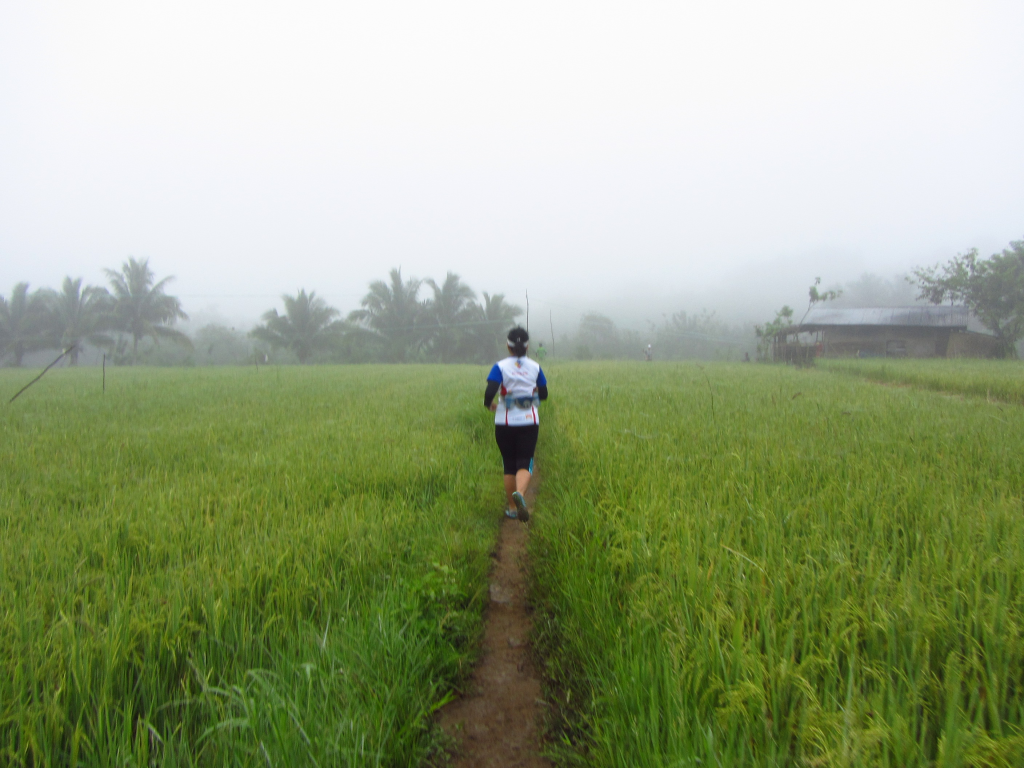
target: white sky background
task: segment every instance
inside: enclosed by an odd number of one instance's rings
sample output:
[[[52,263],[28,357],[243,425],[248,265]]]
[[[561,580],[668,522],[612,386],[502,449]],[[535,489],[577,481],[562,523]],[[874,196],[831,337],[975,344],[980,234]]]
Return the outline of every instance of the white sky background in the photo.
[[[630,319],[704,307],[764,320],[783,302],[801,306],[814,276],[831,285],[870,271],[889,276],[977,246],[987,255],[1024,236],[1024,2],[624,2],[408,3],[20,2],[0,0],[0,294],[19,281],[56,288],[66,274],[105,284],[102,267],[117,267],[130,255],[147,258],[190,312],[251,320],[300,288],[315,290],[345,312],[357,307],[368,283],[399,264],[407,276],[443,278],[451,269],[478,291],[502,292],[519,304],[528,288],[533,311],[567,318],[575,311],[631,306]]]

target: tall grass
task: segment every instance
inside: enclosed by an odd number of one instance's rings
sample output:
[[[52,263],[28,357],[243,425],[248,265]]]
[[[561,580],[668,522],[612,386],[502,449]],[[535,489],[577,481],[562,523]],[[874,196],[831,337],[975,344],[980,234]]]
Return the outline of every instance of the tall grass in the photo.
[[[575,743],[581,764],[604,766],[1006,766],[1024,765],[1024,412],[912,390],[883,388],[825,372],[742,365],[578,365],[551,370],[553,398],[548,410],[544,481],[531,540],[537,584],[538,635],[564,707],[577,718],[564,738]]]
[[[483,374],[475,368],[367,367],[212,370],[116,370],[102,396],[93,370],[54,371],[0,415],[0,763],[11,765],[407,766],[423,760],[436,745],[429,715],[466,670],[477,632],[501,498],[486,415],[478,405]],[[0,377],[0,387],[14,392],[21,381],[11,372]]]
[[[883,383],[912,385],[927,389],[955,394],[977,396],[1017,405],[1024,405],[1024,364],[1017,360],[882,359],[820,359],[819,365],[829,370],[860,376]]]

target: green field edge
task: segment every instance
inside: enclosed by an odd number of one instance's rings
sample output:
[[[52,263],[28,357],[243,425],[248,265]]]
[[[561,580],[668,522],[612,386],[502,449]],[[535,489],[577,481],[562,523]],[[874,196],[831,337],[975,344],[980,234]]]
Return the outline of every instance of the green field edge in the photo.
[[[983,400],[988,403],[1016,406],[1024,406],[1024,373],[1019,388],[999,381],[958,382],[928,377],[911,371],[901,370],[899,363],[865,364],[860,361],[834,360],[819,360],[816,367],[829,372],[859,378],[876,384],[907,387],[959,397]]]

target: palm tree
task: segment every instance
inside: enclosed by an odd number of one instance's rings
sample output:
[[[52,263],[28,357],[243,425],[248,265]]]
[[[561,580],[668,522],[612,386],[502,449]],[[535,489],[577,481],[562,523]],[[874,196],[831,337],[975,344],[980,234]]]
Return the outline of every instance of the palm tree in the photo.
[[[482,291],[483,303],[473,305],[471,316],[475,323],[473,330],[474,350],[479,361],[486,362],[493,360],[495,355],[500,355],[504,349],[504,339],[507,332],[515,323],[517,317],[523,314],[523,310],[519,306],[506,303],[504,294],[491,295]]]
[[[28,283],[23,282],[17,284],[11,292],[9,300],[0,295],[0,358],[9,353],[13,355],[14,365],[20,367],[24,354],[30,350],[46,348],[45,338],[44,317],[41,298],[38,291],[32,295],[28,295]]]
[[[99,346],[113,346],[113,339],[102,332],[110,325],[111,296],[105,289],[92,286],[82,289],[82,277],[74,280],[65,276],[60,293],[49,289],[41,292],[45,305],[49,335],[52,342],[61,349],[69,350],[69,365],[77,365],[81,342],[86,341]]]
[[[301,364],[307,362],[314,352],[326,350],[337,343],[345,323],[334,319],[340,314],[338,310],[329,306],[311,290],[308,294],[302,288],[296,296],[282,295],[286,313],[280,316],[275,308],[262,315],[265,324],[252,329],[250,336],[275,346],[292,349]]]
[[[154,283],[155,276],[148,266],[148,258],[138,261],[131,257],[122,266],[121,271],[105,270],[111,284],[113,295],[112,314],[115,329],[131,334],[133,341],[132,364],[137,360],[139,340],[148,336],[158,343],[160,339],[166,339],[191,347],[191,342],[186,335],[169,327],[178,319],[188,319],[178,298],[164,294],[164,287],[174,277],[167,277]]]
[[[426,325],[433,336],[433,343],[442,363],[453,362],[458,355],[465,339],[470,336],[466,325],[472,321],[475,292],[454,273],[448,272],[443,285],[438,285],[432,278],[425,281],[433,289],[434,297],[425,306]]]
[[[411,279],[403,282],[400,268],[389,271],[390,282],[375,281],[370,284],[369,291],[361,302],[363,309],[353,311],[349,316],[350,321],[360,322],[381,337],[386,347],[385,355],[390,361],[401,362],[413,360],[423,346],[424,338],[423,327],[424,305],[416,298],[422,281]]]

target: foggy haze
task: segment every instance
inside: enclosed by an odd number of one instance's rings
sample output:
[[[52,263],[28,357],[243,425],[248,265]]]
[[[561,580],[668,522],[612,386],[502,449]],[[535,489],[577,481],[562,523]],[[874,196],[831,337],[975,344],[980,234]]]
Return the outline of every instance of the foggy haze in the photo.
[[[731,320],[765,321],[783,304],[802,308],[812,279],[843,286],[870,272],[887,280],[976,246],[985,256],[1024,236],[1024,57],[1019,56],[1024,6],[1017,2],[718,3],[714,4],[474,3],[41,3],[0,5],[0,295],[20,281],[53,288],[67,275],[98,285],[129,256],[145,258],[192,315],[251,325],[285,293],[312,289],[345,314],[357,307],[369,284],[399,265],[406,276],[442,278],[451,270],[478,292],[502,293],[522,307],[529,289],[532,314],[569,330],[583,312],[598,311],[637,329],[679,310],[710,310]]]

